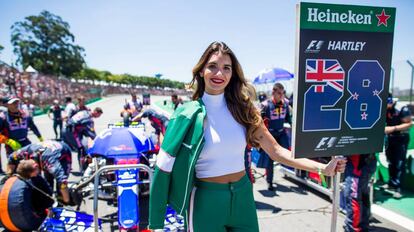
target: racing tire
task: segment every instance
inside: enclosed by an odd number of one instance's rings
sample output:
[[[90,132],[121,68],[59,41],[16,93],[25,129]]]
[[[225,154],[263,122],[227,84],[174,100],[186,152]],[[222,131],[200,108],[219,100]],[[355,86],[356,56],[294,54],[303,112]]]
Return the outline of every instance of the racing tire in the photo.
[[[7,230],[12,231],[29,231],[36,230],[41,225],[45,218],[45,217],[36,214],[31,203],[32,201],[32,187],[25,182],[14,176],[8,179],[3,186],[0,187],[0,220],[3,225]]]

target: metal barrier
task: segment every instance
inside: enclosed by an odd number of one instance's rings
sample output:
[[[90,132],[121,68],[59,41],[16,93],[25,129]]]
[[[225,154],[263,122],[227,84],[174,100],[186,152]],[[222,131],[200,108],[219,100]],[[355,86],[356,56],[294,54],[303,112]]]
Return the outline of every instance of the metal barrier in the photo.
[[[150,186],[152,181],[153,173],[152,169],[146,165],[142,164],[128,164],[126,165],[110,165],[102,167],[98,170],[96,171],[92,177],[94,178],[94,189],[93,208],[93,212],[94,228],[95,232],[99,232],[98,217],[98,193],[99,179],[100,175],[104,172],[117,170],[130,169],[135,169],[137,168],[145,170],[149,175],[149,180]],[[139,178],[139,175],[137,175],[137,178]],[[138,184],[137,187],[138,189]]]
[[[328,189],[318,184],[303,178],[297,176],[295,172],[286,168],[282,167],[281,166],[280,170],[282,173],[291,178],[316,190],[326,195],[332,200],[333,195],[332,194],[332,190],[330,189]]]

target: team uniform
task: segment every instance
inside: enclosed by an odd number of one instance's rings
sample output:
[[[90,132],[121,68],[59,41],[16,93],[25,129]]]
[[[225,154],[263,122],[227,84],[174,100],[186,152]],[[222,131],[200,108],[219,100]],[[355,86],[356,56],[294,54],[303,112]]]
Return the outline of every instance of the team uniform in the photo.
[[[376,159],[374,154],[363,154],[359,155],[357,154],[346,157],[348,160],[346,165],[345,174],[345,186],[344,190],[346,215],[345,224],[345,232],[351,232],[368,231],[370,212],[370,195],[369,182],[376,169]]]
[[[288,149],[290,145],[289,138],[284,128],[284,122],[291,124],[291,118],[289,106],[289,102],[286,98],[276,103],[273,99],[269,99],[264,103],[261,114],[270,133],[281,146]],[[274,168],[273,162],[263,150],[261,150],[262,155],[264,155],[268,160],[266,170],[267,177],[266,178],[268,184],[272,184],[273,180]]]
[[[75,104],[71,102],[67,103],[67,104],[65,108],[65,114],[68,119],[72,117],[78,110]]]
[[[151,126],[155,129],[155,133],[158,135],[160,135],[160,133],[165,134],[166,129],[169,121],[168,118],[163,115],[159,114],[155,111],[151,109],[148,109],[143,113],[141,117],[143,118],[147,118],[150,120],[151,124]]]
[[[4,183],[0,183],[0,226],[6,227],[6,231],[37,231],[39,227],[43,222],[47,215],[47,209],[52,206],[54,201],[47,197],[37,189],[39,189],[48,195],[52,195],[52,191],[46,181],[40,175],[26,180],[20,177],[14,176],[10,176]]]
[[[5,142],[7,139],[11,139],[19,143],[22,147],[31,144],[31,142],[28,138],[28,132],[30,128],[36,136],[41,140],[41,135],[38,129],[34,123],[33,118],[26,114],[22,111],[18,111],[17,113],[6,112],[0,113],[0,143],[6,143],[6,153],[9,154],[13,152],[13,148]]]
[[[137,100],[138,101],[132,101],[132,100],[127,103],[128,107],[130,110],[132,115],[130,116],[133,118],[137,116],[142,110],[143,109],[143,105],[142,102],[141,102]]]
[[[82,143],[82,138],[85,136],[93,139],[97,136],[94,127],[94,123],[91,111],[85,110],[78,112],[69,119],[66,124],[63,140],[69,145],[70,145],[72,149],[76,149],[78,152],[78,161],[82,168],[85,169],[86,162],[85,161],[86,152],[84,147]]]
[[[46,141],[36,144],[31,144],[22,148],[17,151],[13,152],[9,157],[9,164],[13,164],[17,166],[20,160],[25,159],[29,159],[31,158],[36,160],[41,164],[39,164],[44,173],[44,176],[48,182],[51,188],[53,189],[54,178],[59,186],[68,184],[67,183],[71,168],[72,161],[71,156],[71,151],[67,144],[63,142],[51,141]],[[40,150],[43,151],[39,157],[34,154]]]
[[[48,112],[53,114],[53,126],[54,132],[56,136],[56,139],[59,139],[62,135],[61,136],[62,131],[63,121],[62,113],[63,109],[58,105],[53,105]],[[59,126],[59,137],[58,134],[57,128],[58,128]]]
[[[388,145],[386,150],[386,154],[389,164],[389,173],[390,175],[389,186],[397,189],[398,191],[401,187],[401,181],[403,173],[405,169],[407,150],[408,144],[410,139],[408,130],[406,131],[396,131],[388,135]],[[404,118],[411,117],[411,113],[407,106],[405,106],[399,109],[394,105],[391,109],[387,109],[386,120],[387,126],[394,126],[399,125],[403,123],[402,121]]]

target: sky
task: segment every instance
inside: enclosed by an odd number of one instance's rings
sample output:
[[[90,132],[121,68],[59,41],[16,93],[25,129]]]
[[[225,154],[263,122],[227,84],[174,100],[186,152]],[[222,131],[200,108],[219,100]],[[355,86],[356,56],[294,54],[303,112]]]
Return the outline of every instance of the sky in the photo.
[[[162,73],[164,78],[186,82],[191,81],[191,71],[205,49],[211,42],[217,40],[226,42],[237,56],[247,78],[251,80],[264,68],[279,67],[294,73],[295,54],[296,4],[300,1],[284,0],[263,0],[259,1],[243,0],[234,0],[221,1],[217,0],[201,1],[170,0],[166,1],[156,0],[148,1],[126,0],[119,1],[99,0],[80,0],[62,1],[40,0],[1,0],[0,5],[0,45],[5,47],[0,56],[0,60],[10,63],[16,59],[10,42],[11,26],[18,21],[23,21],[28,15],[38,15],[43,9],[60,16],[70,25],[70,30],[75,36],[75,43],[83,47],[86,55],[85,60],[89,67],[118,74],[127,73],[135,75],[153,76],[157,73]],[[351,4],[393,7],[397,8],[396,28],[395,28],[392,66],[395,70],[395,87],[408,88],[410,84],[411,69],[406,62],[407,58],[414,63],[414,28],[413,24],[414,0],[381,0],[371,1],[363,0],[331,1],[317,0],[321,3]]]

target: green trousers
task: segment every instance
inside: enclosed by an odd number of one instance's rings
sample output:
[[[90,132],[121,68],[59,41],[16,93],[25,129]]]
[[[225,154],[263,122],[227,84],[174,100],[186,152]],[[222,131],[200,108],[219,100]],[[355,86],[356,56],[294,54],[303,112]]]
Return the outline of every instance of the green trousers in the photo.
[[[246,175],[240,180],[233,183],[225,184],[206,182],[197,180],[191,195],[189,211],[189,221],[188,226],[191,232],[259,232],[258,222],[253,194],[252,185]]]

